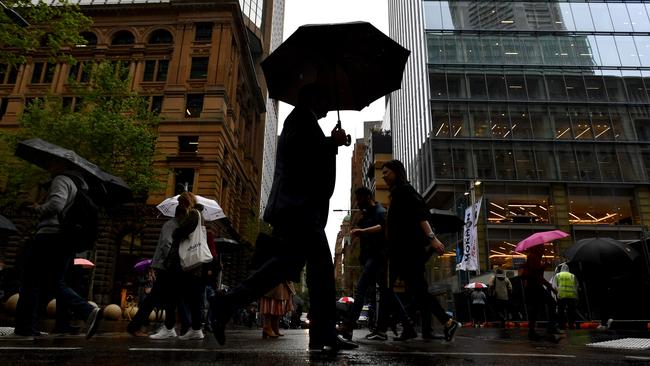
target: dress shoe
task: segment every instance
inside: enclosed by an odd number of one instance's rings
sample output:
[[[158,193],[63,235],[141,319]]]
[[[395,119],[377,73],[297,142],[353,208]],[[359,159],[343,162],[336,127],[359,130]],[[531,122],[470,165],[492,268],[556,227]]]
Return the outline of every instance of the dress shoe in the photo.
[[[335,344],[331,344],[323,345],[320,352],[327,354],[336,353],[341,350],[349,350],[356,349],[360,346],[356,343],[346,339],[339,335],[338,335],[334,343]]]

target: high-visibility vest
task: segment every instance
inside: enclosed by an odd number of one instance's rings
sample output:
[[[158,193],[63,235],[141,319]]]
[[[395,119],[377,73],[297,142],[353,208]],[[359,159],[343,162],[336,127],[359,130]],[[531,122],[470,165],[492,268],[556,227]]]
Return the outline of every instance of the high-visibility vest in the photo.
[[[558,298],[563,299],[565,298],[570,299],[577,299],[578,295],[577,292],[577,283],[576,279],[574,275],[568,272],[561,272],[556,275],[556,279],[558,292]]]

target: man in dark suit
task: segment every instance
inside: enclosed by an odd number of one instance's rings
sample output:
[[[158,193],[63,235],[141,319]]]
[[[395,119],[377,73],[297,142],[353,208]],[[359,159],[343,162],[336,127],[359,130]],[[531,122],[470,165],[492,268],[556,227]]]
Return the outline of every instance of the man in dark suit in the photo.
[[[307,268],[307,285],[310,291],[310,349],[320,349],[326,352],[342,349],[357,348],[355,344],[338,337],[336,331],[335,285],[332,255],[324,232],[329,210],[329,201],[335,185],[337,147],[346,144],[347,138],[344,129],[334,128],[330,137],[326,137],[318,124],[318,120],[326,115],[327,110],[323,103],[324,99],[317,88],[311,85],[301,88],[298,104],[287,118],[278,142],[274,180],[263,219],[273,226],[273,236],[278,242],[276,251],[256,272],[227,294],[216,298],[214,306],[217,319],[214,325],[215,336],[221,345],[225,342],[224,328],[234,308],[250,301],[264,294],[282,281],[296,278],[306,262]]]

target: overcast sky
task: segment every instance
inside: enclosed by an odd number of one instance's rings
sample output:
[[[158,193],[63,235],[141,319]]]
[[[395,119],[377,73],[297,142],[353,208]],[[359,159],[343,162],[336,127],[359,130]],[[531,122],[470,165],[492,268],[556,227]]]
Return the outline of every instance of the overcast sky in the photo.
[[[367,21],[386,34],[388,34],[387,0],[285,0],[284,39],[288,38],[298,27],[305,24],[334,23],[357,21]],[[330,212],[326,230],[327,237],[333,254],[336,237],[343,219],[347,212],[333,212],[334,209],[350,209],[351,171],[351,161],[353,146],[347,147],[340,147],[337,159],[337,181],[335,190],[330,203]],[[341,112],[342,127],[352,136],[352,141],[363,136],[363,121],[369,121],[382,120],[384,116],[384,98],[380,98],[360,112],[353,111]],[[326,118],[321,120],[320,124],[325,134],[329,136],[337,121],[336,112],[329,112]],[[279,120],[281,130],[284,120],[293,108],[291,105],[280,103]]]

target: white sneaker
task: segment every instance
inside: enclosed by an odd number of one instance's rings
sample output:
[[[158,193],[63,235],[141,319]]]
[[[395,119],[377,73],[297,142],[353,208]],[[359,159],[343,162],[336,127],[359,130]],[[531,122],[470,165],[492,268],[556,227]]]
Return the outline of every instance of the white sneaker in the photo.
[[[189,329],[186,333],[180,336],[179,339],[184,340],[199,340],[204,338],[204,335],[201,329],[197,330],[191,329]]]
[[[164,326],[162,326],[158,331],[158,332],[149,336],[150,339],[163,340],[177,337],[177,334],[174,328],[170,329],[168,329]]]

